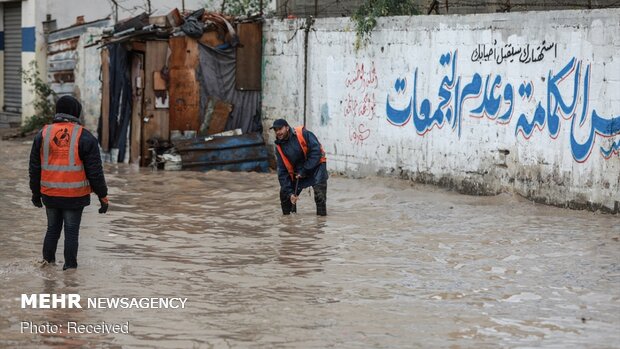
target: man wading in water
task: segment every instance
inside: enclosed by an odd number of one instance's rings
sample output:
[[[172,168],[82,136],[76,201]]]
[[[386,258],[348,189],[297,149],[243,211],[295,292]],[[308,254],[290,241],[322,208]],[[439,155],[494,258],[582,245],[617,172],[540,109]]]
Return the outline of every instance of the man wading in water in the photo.
[[[79,124],[82,107],[78,100],[70,96],[63,96],[56,102],[56,113],[52,124],[45,126],[35,137],[30,156],[29,174],[33,205],[40,208],[45,204],[47,217],[47,230],[44,241],[42,266],[55,262],[55,255],[63,224],[65,236],[63,270],[77,268],[77,259],[79,230],[83,209],[90,204],[90,193],[94,191],[102,205],[98,213],[106,213],[108,208],[107,190],[97,141],[93,135]]]
[[[276,138],[275,142],[277,150],[276,154],[277,160],[278,176],[280,184],[280,198],[283,214],[287,215],[296,211],[296,205],[300,192],[305,188],[312,186],[314,190],[317,215],[323,216],[327,215],[326,204],[327,183],[328,175],[325,154],[320,143],[315,135],[301,126],[292,129],[285,119],[279,119],[274,121],[271,129],[275,130]]]

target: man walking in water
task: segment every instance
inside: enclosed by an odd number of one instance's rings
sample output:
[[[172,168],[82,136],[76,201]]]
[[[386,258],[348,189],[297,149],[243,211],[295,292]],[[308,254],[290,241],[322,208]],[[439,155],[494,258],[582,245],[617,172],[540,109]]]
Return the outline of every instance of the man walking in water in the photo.
[[[328,176],[325,153],[316,136],[302,126],[292,129],[285,119],[274,120],[272,127],[276,135],[276,151],[278,174],[280,185],[280,198],[283,215],[287,215],[296,211],[296,204],[298,200],[298,196],[303,189],[311,186],[314,190],[317,215],[323,216],[327,215],[326,205],[327,183]]]
[[[98,197],[101,205],[98,213],[106,213],[108,208],[107,187],[104,176],[97,140],[90,132],[82,127],[79,120],[82,110],[80,102],[72,96],[63,96],[56,102],[56,113],[52,124],[46,125],[35,137],[30,156],[29,172],[33,206],[41,208],[45,203],[47,218],[47,230],[44,240],[42,266],[55,262],[55,255],[63,224],[65,236],[63,270],[78,268],[77,258],[79,231],[83,209],[90,204],[90,193],[94,191]]]

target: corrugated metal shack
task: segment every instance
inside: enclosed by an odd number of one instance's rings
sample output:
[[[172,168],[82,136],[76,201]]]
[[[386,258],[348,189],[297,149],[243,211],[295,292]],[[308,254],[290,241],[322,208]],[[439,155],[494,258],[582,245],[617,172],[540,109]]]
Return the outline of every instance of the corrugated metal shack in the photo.
[[[145,13],[118,23],[102,40],[102,105],[98,132],[102,150],[111,154],[112,161],[138,163],[142,166],[155,165],[168,157],[160,156],[171,147],[180,155],[184,168],[203,170],[218,169],[268,171],[268,154],[262,136],[260,112],[262,24],[260,17],[239,19],[201,10],[183,15],[176,9],[164,16],[149,16]]]

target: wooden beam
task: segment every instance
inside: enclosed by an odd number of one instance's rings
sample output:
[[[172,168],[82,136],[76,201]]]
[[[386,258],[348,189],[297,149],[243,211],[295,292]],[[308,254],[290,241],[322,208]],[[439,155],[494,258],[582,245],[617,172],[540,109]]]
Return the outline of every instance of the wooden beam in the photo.
[[[168,41],[146,41],[146,48],[144,70],[144,103],[142,120],[141,159],[141,165],[146,167],[150,162],[150,154],[148,150],[147,140],[151,138],[159,138],[163,140],[169,140],[169,114],[168,109],[160,109],[156,108],[155,103],[156,96],[152,77],[154,72],[159,71],[166,65],[166,61],[168,49]]]
[[[144,62],[143,64],[144,55],[135,53],[132,56],[131,78],[132,82],[132,112],[131,127],[130,150],[130,163],[136,163],[139,161],[141,154],[140,146],[142,126],[142,108],[144,84]]]

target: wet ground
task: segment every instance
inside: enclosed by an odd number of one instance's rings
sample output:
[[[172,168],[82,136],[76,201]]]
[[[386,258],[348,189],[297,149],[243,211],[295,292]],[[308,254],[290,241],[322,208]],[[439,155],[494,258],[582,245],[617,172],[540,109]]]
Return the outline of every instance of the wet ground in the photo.
[[[328,191],[328,217],[315,217],[311,194],[302,194],[297,215],[284,217],[280,215],[275,174],[211,172],[152,172],[125,165],[105,165],[112,207],[107,215],[97,215],[97,205],[87,207],[83,216],[77,271],[62,272],[60,265],[40,268],[33,264],[40,256],[46,221],[44,211],[31,206],[27,174],[28,141],[0,141],[0,347],[29,348],[219,348],[226,347],[305,348],[494,348],[498,347],[593,348],[620,348],[620,217],[541,206],[507,194],[494,197],[471,197],[391,179],[330,179]],[[21,309],[21,293],[77,293],[83,297],[187,297],[185,309]],[[38,324],[64,324],[69,320],[81,324],[129,324],[129,334],[22,333],[22,321]],[[62,239],[57,259],[62,260]]]

